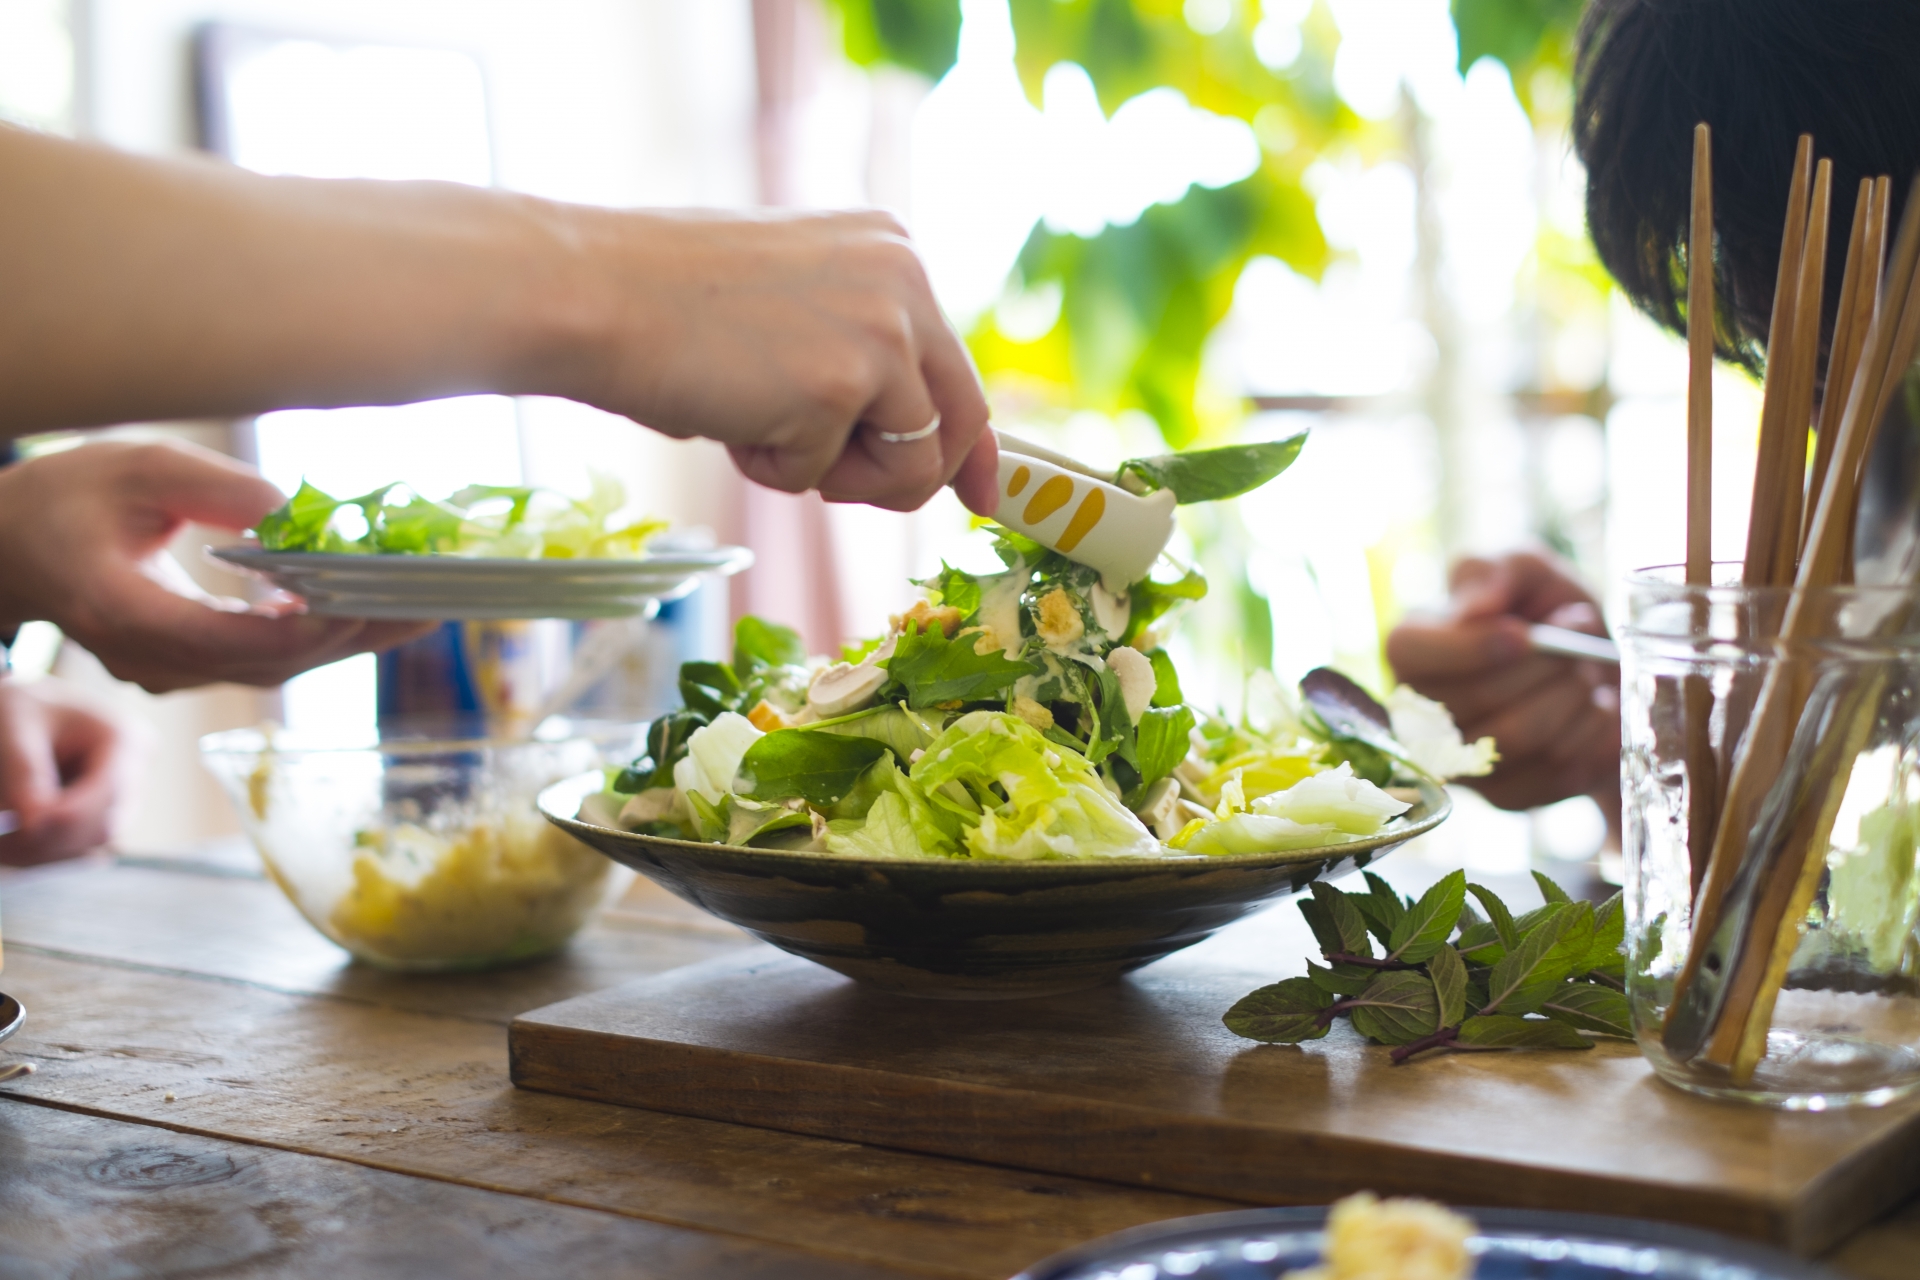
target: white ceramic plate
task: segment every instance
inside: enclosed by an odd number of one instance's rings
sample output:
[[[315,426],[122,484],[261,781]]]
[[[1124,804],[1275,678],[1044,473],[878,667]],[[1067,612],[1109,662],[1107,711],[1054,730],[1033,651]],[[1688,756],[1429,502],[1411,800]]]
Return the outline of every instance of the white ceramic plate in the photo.
[[[352,555],[267,551],[253,546],[213,550],[215,559],[264,578],[285,591],[303,598],[312,614],[383,619],[484,620],[549,617],[575,619],[622,617],[646,613],[659,601],[679,598],[693,590],[702,576],[731,576],[752,564],[753,553],[737,546],[695,551],[671,550],[630,559],[578,560],[552,559],[526,560],[481,559],[439,555]]]

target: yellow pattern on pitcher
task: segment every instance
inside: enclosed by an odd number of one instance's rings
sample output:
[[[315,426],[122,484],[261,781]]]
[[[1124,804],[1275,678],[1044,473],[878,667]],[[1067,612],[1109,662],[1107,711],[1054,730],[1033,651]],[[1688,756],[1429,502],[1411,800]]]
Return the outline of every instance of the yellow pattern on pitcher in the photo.
[[[1056,475],[1043,482],[1029,501],[1022,515],[1022,519],[1028,526],[1037,526],[1067,504],[1073,496],[1074,483],[1064,476]]]
[[[1057,550],[1063,554],[1071,554],[1085,536],[1096,527],[1105,512],[1105,497],[1098,487],[1090,489],[1079,505],[1057,543]]]

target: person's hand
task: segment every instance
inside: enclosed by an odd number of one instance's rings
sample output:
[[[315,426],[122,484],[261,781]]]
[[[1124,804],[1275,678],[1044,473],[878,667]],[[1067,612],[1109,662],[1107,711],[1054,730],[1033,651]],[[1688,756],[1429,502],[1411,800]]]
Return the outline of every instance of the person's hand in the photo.
[[[123,735],[106,713],[57,680],[47,678],[29,684],[0,678],[0,864],[15,866],[33,865],[79,855],[106,844],[111,836],[111,819],[118,795],[125,752]]]
[[[1521,810],[1585,794],[1595,797],[1612,819],[1618,808],[1620,738],[1618,676],[1615,668],[1531,652],[1527,638],[1528,624],[1541,622],[1602,636],[1605,630],[1598,605],[1563,563],[1542,554],[1518,553],[1491,560],[1465,559],[1453,571],[1451,608],[1444,616],[1406,620],[1387,637],[1387,656],[1397,676],[1418,691],[1447,705],[1469,741],[1484,735],[1494,736],[1502,760],[1488,777],[1465,780],[1501,808]]]
[[[973,511],[990,514],[997,504],[996,449],[983,392],[965,347],[938,308],[923,265],[897,222],[881,212],[742,217],[715,215],[607,214],[583,242],[584,260],[614,286],[602,358],[570,393],[674,437],[702,436],[722,442],[749,480],[791,493],[816,488],[831,502],[863,502],[893,510],[916,509],[947,483]],[[915,435],[938,421],[938,430],[922,439],[889,442],[884,435]]]
[[[306,617],[292,601],[255,608],[198,592],[164,549],[171,536],[188,520],[232,531],[249,528],[284,500],[277,489],[242,464],[187,445],[100,442],[0,468],[0,629],[30,620],[48,620],[96,656],[113,675],[158,692],[223,680],[269,687],[309,668],[367,650],[391,646],[424,632],[421,624]]]

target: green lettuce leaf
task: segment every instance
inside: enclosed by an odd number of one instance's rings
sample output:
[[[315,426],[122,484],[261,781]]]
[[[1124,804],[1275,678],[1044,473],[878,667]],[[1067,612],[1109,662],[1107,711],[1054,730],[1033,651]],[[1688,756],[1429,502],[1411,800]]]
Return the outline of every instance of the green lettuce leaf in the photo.
[[[1131,460],[1121,464],[1120,477],[1136,477],[1152,489],[1172,489],[1179,504],[1214,501],[1235,497],[1260,487],[1286,470],[1298,456],[1308,435],[1304,432],[1284,440],[1219,447]]]
[[[926,588],[932,595],[934,604],[948,606],[959,610],[970,621],[981,605],[982,590],[977,576],[951,567],[943,561],[940,573],[926,580],[917,580],[915,584]]]
[[[301,552],[333,552],[341,539],[329,529],[333,516],[344,503],[303,480],[297,492],[283,505],[262,519],[256,531],[263,548],[270,551]]]
[[[751,668],[763,666],[805,666],[807,659],[805,644],[794,629],[750,615],[744,615],[736,624],[734,633],[733,668],[736,676],[743,678]]]
[[[921,856],[959,857],[962,853],[960,843],[963,823],[956,817],[929,804],[923,791],[888,757],[883,757],[864,775],[857,790],[873,796],[862,814],[848,819],[837,816],[828,823],[827,847],[830,852],[848,856],[882,857]]]
[[[1027,860],[1050,858],[1158,856],[1163,850],[1151,834],[1103,785],[1096,770],[1079,753],[1055,746],[1022,720],[1002,712],[978,711],[960,717],[928,746],[910,776],[938,804],[964,816],[964,806],[941,793],[953,785],[981,811],[965,832],[966,845],[977,856]]]
[[[900,636],[893,656],[884,662],[890,679],[912,709],[918,710],[946,703],[985,700],[1005,701],[1007,691],[1021,677],[1037,674],[1039,668],[1028,662],[1010,660],[1001,650],[990,649],[983,653],[974,648],[981,634],[964,632],[949,640],[939,627],[912,628]]]
[[[1141,792],[1172,773],[1186,757],[1191,748],[1190,735],[1195,725],[1195,716],[1191,709],[1183,705],[1170,708],[1153,707],[1145,711],[1135,731],[1134,761],[1140,780],[1136,789]]]
[[[835,804],[852,791],[859,778],[889,749],[885,743],[872,738],[847,736],[806,728],[779,729],[761,736],[744,752],[732,789],[738,794],[762,801],[801,798],[822,808]]]

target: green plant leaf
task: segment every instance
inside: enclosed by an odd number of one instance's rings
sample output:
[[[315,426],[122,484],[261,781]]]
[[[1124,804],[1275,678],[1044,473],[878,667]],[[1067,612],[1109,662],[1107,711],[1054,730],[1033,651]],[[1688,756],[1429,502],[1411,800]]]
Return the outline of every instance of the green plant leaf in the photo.
[[[743,689],[732,668],[722,663],[706,661],[682,663],[678,680],[679,691],[686,708],[711,719],[727,711],[740,711]]]
[[[1585,903],[1556,904],[1544,909],[1545,914],[1493,968],[1488,979],[1487,1012],[1520,1015],[1534,1011],[1569,974],[1591,939],[1591,907]]]
[[[646,737],[647,753],[618,775],[611,786],[613,790],[629,794],[653,788],[673,785],[672,769],[687,753],[687,741],[695,731],[709,723],[708,717],[698,712],[684,709],[657,717],[649,726]]]
[[[1152,489],[1172,489],[1180,505],[1233,498],[1261,487],[1287,469],[1299,455],[1308,433],[1302,432],[1285,440],[1225,446],[1129,460],[1121,464],[1119,475],[1137,477]]]
[[[1429,888],[1412,908],[1407,909],[1394,928],[1388,943],[1388,958],[1414,964],[1424,963],[1444,945],[1458,918],[1466,893],[1465,871],[1454,871]]]
[[[1384,946],[1388,945],[1394,928],[1405,914],[1406,904],[1385,882],[1372,872],[1364,872],[1364,877],[1370,888],[1370,893],[1350,895],[1367,922],[1369,930]]]
[[[1223,1017],[1223,1022],[1236,1036],[1269,1043],[1292,1043],[1325,1037],[1331,1024],[1320,1022],[1320,1016],[1333,1002],[1333,997],[1306,978],[1293,978],[1257,990],[1239,1000]]]
[[[1315,937],[1316,942],[1323,954],[1341,951],[1346,949],[1337,927],[1333,922],[1329,911],[1315,898],[1310,896],[1296,900],[1296,904]]]
[[[1203,598],[1207,593],[1207,581],[1198,570],[1189,570],[1177,582],[1165,583],[1150,578],[1131,584],[1129,591],[1129,620],[1121,643],[1133,647],[1152,625],[1180,605]]]
[[[1625,973],[1625,920],[1621,893],[1617,892],[1594,910],[1594,937],[1587,953],[1578,963],[1575,972],[1588,972],[1623,978]]]
[[[270,551],[301,552],[317,552],[326,550],[332,517],[343,503],[303,479],[296,493],[284,504],[261,519],[255,531],[263,548]]]
[[[956,0],[828,0],[841,19],[842,41],[846,56],[858,66],[889,64],[919,73],[931,81],[938,81],[956,62],[962,13]]]
[[[1325,913],[1333,935],[1338,941],[1338,951],[1353,955],[1372,957],[1374,953],[1365,922],[1350,895],[1322,881],[1314,881],[1309,887],[1314,899]]]
[[[806,811],[792,809],[776,804],[759,804],[736,795],[724,796],[728,829],[725,844],[744,847],[756,839],[785,830],[811,827],[812,819]]]
[[[1440,1005],[1434,981],[1419,971],[1392,971],[1379,974],[1362,994],[1349,1002],[1345,1010],[1356,1030],[1376,1042],[1391,1045],[1405,1044],[1431,1034],[1440,1028]]]
[[[1308,961],[1307,966],[1310,979],[1323,990],[1340,997],[1358,996],[1369,986],[1377,975],[1377,971],[1353,964],[1342,962],[1327,966],[1318,965]]]
[[[1479,921],[1463,929],[1454,944],[1465,960],[1474,965],[1489,966],[1495,964],[1507,954],[1506,948],[1500,941],[1496,925],[1490,921]]]
[[[1480,1048],[1536,1048],[1591,1049],[1593,1044],[1572,1027],[1556,1021],[1532,1019],[1509,1015],[1484,1015],[1468,1018],[1462,1025],[1456,1044]]]
[[[979,608],[982,600],[982,590],[975,575],[953,568],[942,561],[941,572],[926,580],[917,580],[916,584],[929,590],[936,604],[955,608],[961,611],[964,621],[970,621]]]
[[[1536,870],[1531,873],[1542,893],[1545,903],[1550,904],[1572,902],[1571,897],[1559,884],[1541,872]]]
[[[1156,707],[1170,707],[1183,705],[1184,697],[1172,658],[1164,648],[1155,648],[1148,655],[1155,677],[1156,687],[1150,704]]]
[[[733,667],[735,674],[744,680],[750,670],[760,666],[804,666],[808,660],[804,643],[795,629],[746,614],[736,624],[734,634]]]
[[[1519,937],[1511,913],[1504,902],[1488,888],[1471,883],[1466,887],[1487,912],[1503,948],[1510,949],[1515,945]]]
[[[951,702],[992,699],[1004,701],[1004,694],[1019,678],[1040,673],[1036,664],[1008,659],[1001,650],[992,648],[983,653],[974,648],[982,633],[962,633],[949,640],[939,627],[911,628],[899,638],[894,654],[885,664],[892,684],[897,685],[911,708],[918,710]]]
[[[1630,1005],[1625,995],[1609,988],[1587,983],[1569,982],[1554,991],[1540,1006],[1539,1012],[1588,1034],[1633,1039]]]
[[[1436,991],[1439,1007],[1439,1026],[1446,1027],[1459,1025],[1465,1017],[1468,979],[1464,963],[1452,947],[1442,944],[1428,961],[1428,972]]]
[[[913,752],[929,745],[937,734],[937,727],[899,704],[872,708],[840,717],[803,726],[807,731],[871,739],[885,744],[905,767],[909,766]]]
[[[800,797],[823,809],[836,803],[853,790],[861,775],[890,748],[882,741],[872,738],[847,736],[805,728],[780,729],[757,738],[743,755],[733,791],[763,802]]]
[[[1190,735],[1197,722],[1192,710],[1184,705],[1170,708],[1150,708],[1143,712],[1140,723],[1135,729],[1135,764],[1140,776],[1139,790],[1143,790],[1172,773],[1191,751]]]

